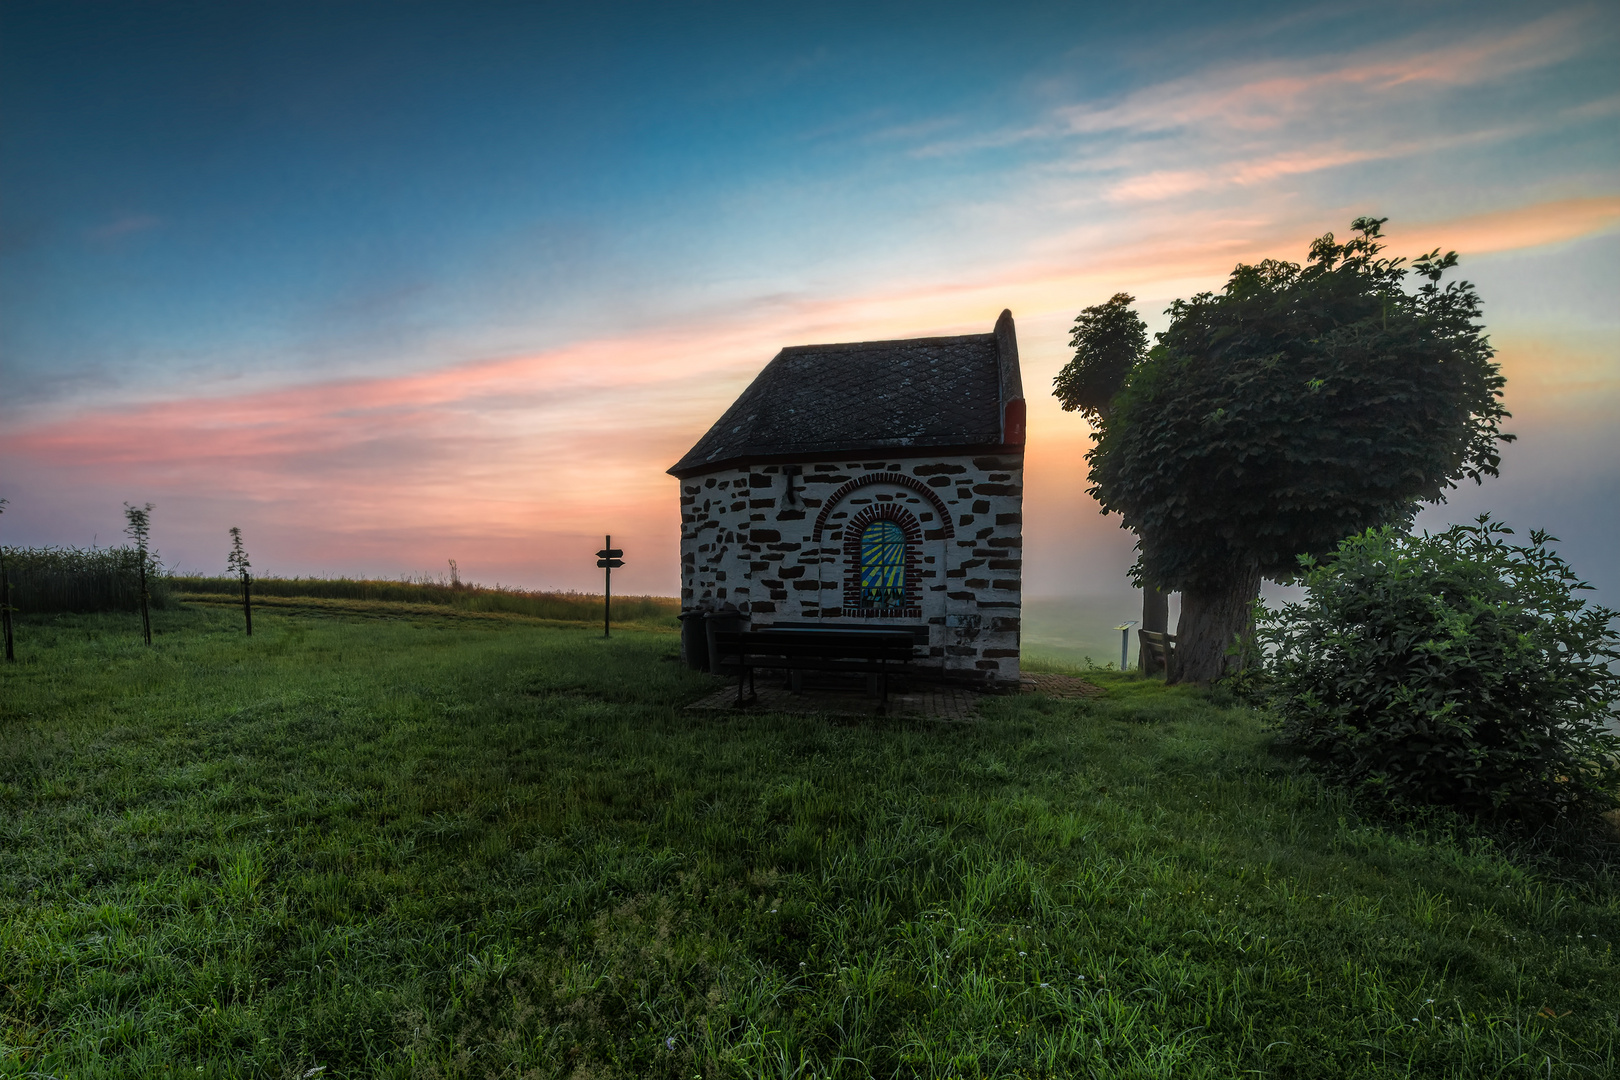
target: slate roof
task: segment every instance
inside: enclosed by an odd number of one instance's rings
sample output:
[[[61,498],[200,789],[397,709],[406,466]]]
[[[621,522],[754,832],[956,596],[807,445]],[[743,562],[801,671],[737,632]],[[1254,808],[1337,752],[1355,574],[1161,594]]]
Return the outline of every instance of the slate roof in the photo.
[[[1005,402],[1022,398],[1015,337],[1010,312],[1004,312],[993,333],[966,336],[787,347],[780,351],[714,425],[669,472],[680,477],[746,462],[825,456],[852,456],[864,450],[915,451],[933,448],[990,448],[1004,445]]]

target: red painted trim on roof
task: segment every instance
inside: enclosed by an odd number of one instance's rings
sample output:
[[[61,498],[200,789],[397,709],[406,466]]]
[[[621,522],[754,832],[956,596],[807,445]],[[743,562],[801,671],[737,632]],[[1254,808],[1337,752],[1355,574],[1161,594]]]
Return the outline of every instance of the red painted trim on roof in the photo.
[[[1018,398],[1006,402],[1003,408],[1003,437],[1005,443],[1021,446],[1025,443],[1026,416],[1026,404],[1024,399]]]

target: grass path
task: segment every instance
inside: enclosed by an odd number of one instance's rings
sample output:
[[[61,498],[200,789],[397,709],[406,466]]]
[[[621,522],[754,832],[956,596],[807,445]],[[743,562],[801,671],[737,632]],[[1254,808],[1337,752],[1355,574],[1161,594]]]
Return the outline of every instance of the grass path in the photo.
[[[156,646],[141,648],[124,616],[26,621],[19,664],[0,668],[0,1075],[250,1077],[607,1076],[1610,1077],[1620,1045],[1620,902],[1608,876],[1554,882],[1478,841],[1424,838],[1363,824],[1274,753],[1257,718],[1191,693],[1115,676],[1107,700],[993,699],[978,725],[834,724],[814,719],[685,713],[708,682],[673,663],[673,633],[615,633],[406,612],[392,619],[265,607],[246,640],[232,611],[198,606],[158,614]]]

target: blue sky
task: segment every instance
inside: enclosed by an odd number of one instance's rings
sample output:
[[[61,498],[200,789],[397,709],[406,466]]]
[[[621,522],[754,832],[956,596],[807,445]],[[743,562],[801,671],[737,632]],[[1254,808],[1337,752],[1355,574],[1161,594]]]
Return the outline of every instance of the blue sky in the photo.
[[[183,565],[212,566],[226,526],[240,523],[279,572],[422,572],[457,557],[467,576],[539,586],[589,586],[573,548],[608,530],[648,554],[626,571],[632,587],[667,593],[674,585],[675,490],[662,472],[783,344],[986,329],[1003,306],[1017,315],[1032,399],[1066,358],[1064,328],[1080,308],[1127,288],[1156,327],[1170,298],[1217,285],[1237,259],[1302,256],[1309,238],[1367,212],[1390,216],[1394,250],[1456,246],[1481,289],[1522,433],[1497,484],[1460,496],[1439,518],[1490,504],[1509,519],[1540,515],[1614,602],[1619,448],[1607,418],[1620,401],[1617,11],[1612,5],[1410,4],[609,7],[439,4],[7,4],[0,8],[0,442],[7,531],[23,542],[83,543],[116,531],[121,501],[152,499],[164,552]],[[1048,596],[1115,589],[1130,546],[1078,491],[1085,430],[1073,417],[1031,400],[1030,588]]]

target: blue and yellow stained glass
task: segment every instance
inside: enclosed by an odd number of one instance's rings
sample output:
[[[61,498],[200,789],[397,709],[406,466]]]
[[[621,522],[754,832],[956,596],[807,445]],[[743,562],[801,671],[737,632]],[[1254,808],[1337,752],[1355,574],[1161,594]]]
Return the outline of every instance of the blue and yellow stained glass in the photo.
[[[899,607],[904,603],[905,581],[905,540],[903,530],[893,521],[878,521],[866,527],[861,537],[861,604],[865,607]]]

